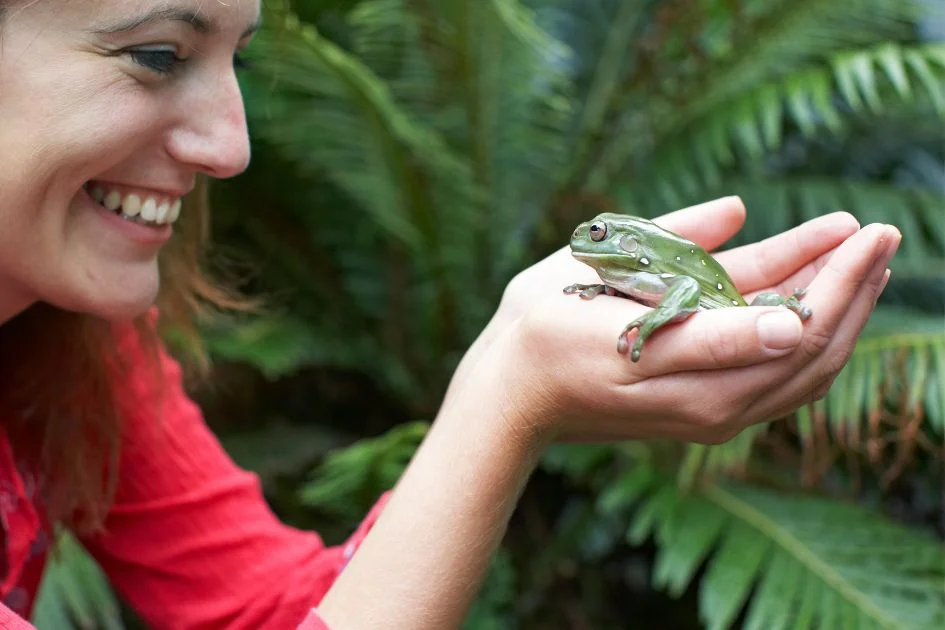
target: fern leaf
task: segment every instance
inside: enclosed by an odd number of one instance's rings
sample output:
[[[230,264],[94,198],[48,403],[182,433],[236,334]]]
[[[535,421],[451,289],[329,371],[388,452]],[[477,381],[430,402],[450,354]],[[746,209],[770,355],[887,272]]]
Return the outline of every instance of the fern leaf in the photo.
[[[799,124],[810,130],[813,121],[810,117],[816,110],[830,125],[837,126],[834,108],[824,89],[829,77],[829,59],[847,49],[874,44],[903,36],[906,22],[922,11],[917,2],[894,0],[857,0],[855,8],[848,3],[842,7],[827,0],[808,0],[796,2],[771,3],[771,9],[762,12],[761,22],[743,30],[750,34],[724,57],[711,59],[697,76],[688,77],[687,86],[696,80],[698,86],[686,88],[687,101],[680,103],[678,98],[651,99],[651,115],[638,117],[636,124],[617,137],[607,138],[590,182],[591,189],[607,189],[618,173],[634,166],[633,156],[644,156],[656,150],[661,152],[678,142],[685,149],[706,138],[693,136],[695,131],[706,127],[701,121],[723,113],[726,117],[726,128],[734,131],[743,119],[744,108],[735,105],[752,93],[753,101],[760,86],[777,85],[792,105]],[[860,19],[854,28],[849,21],[850,10],[856,11]],[[872,74],[872,65],[858,58],[855,62]],[[804,96],[815,96],[815,103],[805,102]],[[671,84],[673,79],[661,77],[661,84]],[[806,81],[796,82],[806,75]]]
[[[629,530],[632,540],[641,540],[641,532],[655,531],[659,550],[653,582],[669,589],[672,594],[680,594],[700,566],[707,565],[706,577],[700,585],[700,613],[708,629],[730,628],[739,615],[746,614],[745,628],[875,628],[919,630],[936,628],[945,623],[945,592],[941,587],[945,574],[945,547],[929,535],[888,521],[862,508],[812,496],[792,495],[746,486],[709,486],[688,494],[678,494],[660,486],[641,508]]]
[[[33,624],[40,630],[77,630],[87,628],[99,628],[103,630],[123,630],[124,626],[118,602],[105,576],[94,561],[71,535],[63,532],[57,540],[56,553],[51,555],[39,589],[32,617]]]
[[[380,493],[391,488],[403,472],[425,435],[429,425],[423,421],[401,425],[376,438],[362,440],[351,446],[331,452],[313,472],[310,481],[299,492],[300,502],[354,522],[370,507]]]
[[[837,53],[821,66],[802,68],[773,82],[766,82],[722,104],[689,127],[676,140],[668,140],[652,160],[653,167],[639,176],[645,179],[654,169],[663,174],[675,174],[669,181],[674,190],[687,188],[679,179],[692,169],[674,170],[673,164],[680,161],[676,154],[681,153],[690,161],[697,160],[701,167],[704,187],[717,178],[710,177],[712,170],[731,164],[735,153],[740,152],[751,159],[781,148],[780,132],[788,116],[807,137],[813,137],[822,126],[834,133],[841,132],[849,115],[863,110],[864,99],[873,113],[882,113],[886,104],[895,98],[914,105],[916,92],[922,91],[941,116],[945,113],[937,104],[945,100],[945,68],[938,65],[939,58],[945,51],[945,44],[930,44],[906,47],[889,42],[869,49]],[[706,167],[702,145],[713,146],[718,165],[712,169]],[[888,81],[880,82],[877,68],[885,72]],[[893,86],[892,96],[886,88],[887,84]]]
[[[939,359],[945,354],[945,339],[940,316],[922,314],[901,309],[881,309],[874,313],[851,357],[825,398],[834,437],[847,437],[844,441],[853,447],[860,447],[865,440],[879,440],[878,427],[863,424],[873,414],[884,414],[900,423],[908,423],[910,419],[919,418],[936,434],[945,436],[945,418],[941,414],[941,400],[942,384],[945,380],[945,362]],[[879,387],[880,394],[865,398],[868,383]],[[905,396],[893,396],[888,393],[901,388]]]
[[[941,268],[933,263],[945,255],[945,225],[941,220],[945,199],[941,192],[923,188],[898,186],[893,184],[825,177],[794,176],[779,178],[759,178],[725,177],[718,186],[703,190],[697,195],[681,195],[680,200],[684,206],[702,199],[736,193],[744,200],[748,214],[745,227],[732,241],[732,245],[755,242],[784,231],[806,220],[835,211],[850,211],[864,225],[874,222],[892,223],[903,232],[903,241],[893,265],[902,265],[905,272],[939,277]],[[653,216],[665,211],[666,205],[659,199],[634,195],[634,191],[625,188],[620,191],[619,202],[639,212]]]

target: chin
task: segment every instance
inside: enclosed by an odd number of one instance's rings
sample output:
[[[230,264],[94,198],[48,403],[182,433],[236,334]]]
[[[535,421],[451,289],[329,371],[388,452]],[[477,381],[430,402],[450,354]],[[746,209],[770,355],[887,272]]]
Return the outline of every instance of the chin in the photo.
[[[155,303],[160,285],[157,269],[149,273],[124,274],[119,277],[103,277],[91,287],[86,287],[77,295],[70,299],[52,303],[56,306],[70,311],[92,315],[110,321],[121,321],[128,320],[143,314]]]

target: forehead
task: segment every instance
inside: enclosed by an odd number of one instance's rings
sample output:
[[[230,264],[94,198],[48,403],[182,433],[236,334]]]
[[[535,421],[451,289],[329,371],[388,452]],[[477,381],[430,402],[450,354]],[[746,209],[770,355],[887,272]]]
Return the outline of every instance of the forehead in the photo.
[[[16,0],[6,3],[8,17],[14,17],[18,14],[42,13],[49,17],[50,23],[68,24],[82,28],[89,25],[126,26],[135,19],[160,18],[182,21],[190,21],[199,31],[211,33],[237,31],[241,32],[258,21],[260,6],[259,0]]]

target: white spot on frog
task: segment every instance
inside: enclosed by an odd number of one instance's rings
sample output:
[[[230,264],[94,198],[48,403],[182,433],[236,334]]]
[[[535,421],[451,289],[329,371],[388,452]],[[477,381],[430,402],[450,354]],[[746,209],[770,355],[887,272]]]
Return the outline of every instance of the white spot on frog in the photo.
[[[701,261],[703,266],[706,266],[707,264],[705,259],[701,259],[703,260]]]
[[[722,290],[723,289],[723,285],[721,283],[717,283],[716,287],[718,290]]]
[[[676,256],[675,259],[677,262],[681,261],[681,257],[680,256]]]
[[[738,301],[733,299],[732,301],[733,305],[737,306],[738,305]]]
[[[649,260],[646,258],[644,257],[640,259],[640,262],[645,265],[647,265],[649,264]]]

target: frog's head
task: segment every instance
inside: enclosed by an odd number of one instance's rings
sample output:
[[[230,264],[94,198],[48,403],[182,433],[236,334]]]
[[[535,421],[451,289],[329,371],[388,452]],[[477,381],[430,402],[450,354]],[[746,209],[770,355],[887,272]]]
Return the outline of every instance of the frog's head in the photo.
[[[571,237],[570,244],[571,252],[574,257],[599,271],[603,267],[643,270],[650,268],[650,261],[654,259],[653,254],[650,250],[658,240],[654,239],[663,230],[650,221],[629,215],[612,213],[604,213],[577,226]]]

